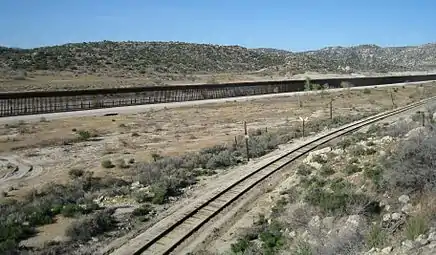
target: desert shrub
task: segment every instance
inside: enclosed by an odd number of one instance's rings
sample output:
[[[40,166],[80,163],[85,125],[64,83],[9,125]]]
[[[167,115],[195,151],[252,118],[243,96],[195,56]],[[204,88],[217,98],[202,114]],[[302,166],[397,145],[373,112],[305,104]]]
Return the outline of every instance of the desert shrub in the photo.
[[[126,162],[125,160],[120,158],[121,159],[117,159],[115,163],[118,168],[125,169],[130,167]]]
[[[366,94],[371,94],[371,90],[369,88],[365,88],[364,90],[363,88],[363,93]]]
[[[322,156],[324,155],[316,154],[318,155],[314,155],[312,159],[312,161],[322,164],[323,164],[327,163],[327,159],[324,157]]]
[[[382,180],[383,169],[382,166],[378,165],[370,165],[364,167],[364,176],[372,181],[376,187],[377,189],[381,188]]]
[[[332,166],[330,165],[323,165],[320,170],[320,175],[325,177],[328,176],[329,176],[335,173],[335,172]]]
[[[363,171],[362,170],[359,166],[355,164],[350,163],[346,165],[344,171],[345,169],[345,173],[347,173],[349,175],[359,172]]]
[[[380,125],[376,124],[371,124],[373,125],[369,126],[366,132],[369,135],[373,134],[377,134],[379,133],[381,128]]]
[[[92,136],[91,132],[86,130],[79,130],[78,132],[77,130],[78,139],[82,141],[85,141],[91,138]]]
[[[419,215],[417,215],[417,216],[409,218],[406,223],[405,230],[406,237],[410,240],[415,240],[419,235],[424,234],[428,231],[429,221],[426,217]]]
[[[132,213],[132,215],[137,216],[144,216],[149,214],[152,213],[153,209],[152,205],[148,204],[144,204],[139,207],[134,209]]]
[[[371,248],[374,247],[380,247],[385,243],[387,236],[387,234],[385,230],[378,225],[373,225],[368,232],[365,239],[365,244],[366,242],[367,247]]]
[[[405,120],[400,120],[388,126],[383,127],[380,133],[382,136],[401,137],[408,133],[411,130],[419,126],[419,124],[415,122],[409,122]]]
[[[311,85],[312,90],[316,90],[314,91],[318,90],[321,90],[323,87],[319,84],[314,83],[312,84]]]
[[[302,164],[299,165],[297,170],[297,174],[304,176],[307,176],[311,174],[313,170],[313,167],[312,167],[307,164],[302,163]]]
[[[237,239],[235,243],[231,244],[231,252],[238,254],[246,254],[246,252],[257,250],[258,249],[251,249],[252,243],[251,245],[250,241],[258,239],[261,243],[261,250],[260,254],[273,254],[277,252],[285,243],[283,232],[283,226],[277,221],[268,222],[263,215],[259,215],[258,219],[251,228],[247,229],[243,235]]]
[[[418,122],[422,119],[422,113],[418,111],[419,112],[415,112],[411,117],[413,121]]]
[[[21,201],[12,201],[0,204],[0,253],[5,254],[17,249],[19,241],[27,238],[35,233],[35,227],[47,224],[52,223],[55,215],[60,213],[63,205],[75,202],[84,197],[84,191],[74,186],[68,186],[52,184],[46,186],[40,191],[32,191]]]
[[[340,140],[337,144],[338,147],[342,149],[345,149],[350,146],[354,144],[354,140],[353,139],[349,137],[347,137],[343,138],[341,141]]]
[[[389,188],[412,191],[434,190],[436,187],[436,171],[434,171],[436,164],[435,156],[436,154],[436,132],[432,131],[426,136],[420,136],[410,139],[402,141],[398,146],[396,151],[387,159],[384,165],[383,180]]]
[[[236,165],[237,161],[230,150],[223,150],[225,151],[220,151],[219,153],[214,155],[210,158],[206,164],[206,168],[211,169],[223,168],[231,166]]]
[[[310,245],[309,243],[303,241],[299,241],[296,246],[294,250],[293,249],[293,254],[296,255],[313,255],[313,249]]]
[[[362,156],[375,154],[377,151],[375,149],[371,148],[366,148],[362,145],[355,145],[357,146],[353,146],[350,151],[350,154],[354,156]]]
[[[263,253],[266,254],[273,254],[285,244],[284,236],[283,236],[281,224],[276,221],[272,221],[270,225],[269,223],[266,228],[259,234],[259,239],[260,239],[262,243]]]
[[[136,202],[141,203],[149,201],[151,201],[153,197],[152,193],[148,192],[150,191],[141,190],[137,190],[131,193],[132,196]]]
[[[97,236],[106,232],[112,230],[116,227],[116,222],[111,210],[103,210],[105,211],[98,212],[94,214],[79,220],[68,227],[66,231],[66,235],[72,238],[72,240],[79,241],[86,241],[91,239],[92,237]]]
[[[169,191],[168,183],[159,183],[152,185],[151,189],[154,194],[154,196],[152,198],[152,203],[157,204],[163,204],[166,200],[169,195],[170,192]]]
[[[70,177],[75,178],[77,178],[83,176],[84,172],[84,170],[82,169],[72,168],[74,169],[69,170],[69,172],[68,172]]]
[[[249,248],[250,244],[250,240],[247,238],[238,238],[236,242],[231,244],[231,251],[236,254],[242,254]]]
[[[306,91],[310,91],[312,90],[312,86],[311,81],[309,77],[307,77],[305,81],[304,90]]]
[[[66,206],[65,204],[61,210],[62,215],[66,217],[73,217],[77,215],[78,214],[82,213],[84,211],[81,206],[80,206],[76,204],[67,204]]]
[[[51,183],[44,186],[39,190],[32,190],[21,201],[11,200],[7,202],[0,203],[0,247],[6,247],[8,249],[16,249],[18,243],[22,240],[27,238],[34,233],[37,226],[53,223],[55,215],[62,214],[68,217],[72,217],[78,214],[87,214],[100,208],[85,194],[89,191],[101,188],[106,187],[102,178],[97,178],[93,177],[91,172],[85,171],[82,176],[73,179],[72,181],[65,185]],[[118,181],[116,182],[125,184],[126,183]],[[110,181],[112,186],[114,181]],[[4,250],[0,250],[3,255]]]
[[[309,188],[304,196],[305,201],[312,205],[319,207],[324,213],[331,215],[341,215],[345,213],[350,212],[366,204],[370,200],[365,194],[356,193],[349,189],[337,189],[333,192],[328,192],[322,188],[314,186]]]
[[[325,186],[326,182],[326,180],[321,178],[317,176],[312,176],[308,178],[307,177],[303,178],[301,178],[301,184],[303,188],[316,187],[320,188]]]
[[[107,168],[106,169],[115,167],[115,166],[112,162],[111,160],[107,159],[105,161],[104,159],[101,163],[101,165],[103,168]]]

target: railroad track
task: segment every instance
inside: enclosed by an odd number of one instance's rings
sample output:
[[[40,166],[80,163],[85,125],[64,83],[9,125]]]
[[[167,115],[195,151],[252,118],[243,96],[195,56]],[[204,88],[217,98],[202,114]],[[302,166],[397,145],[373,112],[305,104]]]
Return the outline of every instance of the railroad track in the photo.
[[[176,248],[224,209],[228,207],[238,199],[271,175],[282,169],[290,163],[318,147],[332,140],[389,117],[397,115],[424,105],[436,98],[432,97],[413,104],[390,111],[372,116],[343,126],[311,140],[300,146],[280,156],[236,181],[214,195],[193,209],[183,213],[178,217],[173,219],[167,224],[157,224],[150,228],[139,236],[135,238],[137,242],[129,243],[113,252],[112,255],[143,254],[171,254]]]

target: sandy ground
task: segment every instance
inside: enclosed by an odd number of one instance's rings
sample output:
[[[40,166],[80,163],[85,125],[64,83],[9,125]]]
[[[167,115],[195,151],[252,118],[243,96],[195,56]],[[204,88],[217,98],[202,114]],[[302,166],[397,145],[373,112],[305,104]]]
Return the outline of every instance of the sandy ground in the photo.
[[[46,72],[40,71],[33,73],[29,73],[27,77],[23,80],[3,79],[0,76],[0,92],[43,90],[60,90],[83,89],[99,88],[128,87],[166,85],[176,85],[222,83],[252,81],[285,80],[288,79],[304,79],[308,77],[312,79],[323,78],[341,78],[378,76],[401,75],[415,75],[430,74],[435,72],[400,72],[378,73],[363,72],[347,74],[308,72],[294,75],[280,75],[276,73],[266,74],[262,74],[262,69],[256,72],[242,74],[230,73],[208,74],[181,75],[173,74],[162,74],[158,76],[145,74],[143,76],[131,77],[111,77],[104,75],[86,75],[82,74],[78,75],[70,72]]]
[[[0,126],[0,157],[2,162],[0,170],[0,190],[8,190],[11,186],[17,189],[8,192],[11,197],[19,198],[31,189],[52,182],[63,183],[69,181],[68,170],[74,168],[80,168],[94,172],[96,176],[109,176],[125,177],[125,172],[120,168],[103,169],[100,162],[104,159],[133,159],[137,161],[150,160],[152,153],[156,152],[162,155],[177,155],[233,140],[234,136],[243,134],[243,121],[247,121],[249,128],[276,128],[295,125],[299,125],[298,116],[308,116],[309,120],[327,115],[330,96],[322,93],[301,95],[300,99],[303,103],[303,108],[299,108],[297,96],[288,96],[261,98],[249,101],[229,101],[221,104],[215,103],[199,105],[189,105],[176,108],[148,109],[141,113],[101,117],[85,116],[27,123],[23,122]],[[334,114],[346,115],[360,113],[366,110],[385,109],[393,107],[388,89],[377,88],[366,94],[361,90],[340,91],[334,94]],[[423,91],[417,86],[400,86],[394,96],[397,105],[404,105],[419,97]],[[98,135],[97,139],[65,145],[64,142],[78,136],[74,130],[86,130]],[[435,86],[429,86],[425,88],[425,95],[435,94],[436,90]],[[4,168],[6,160],[13,166]],[[59,224],[58,228],[65,228],[68,224]],[[52,237],[46,234],[47,241]]]

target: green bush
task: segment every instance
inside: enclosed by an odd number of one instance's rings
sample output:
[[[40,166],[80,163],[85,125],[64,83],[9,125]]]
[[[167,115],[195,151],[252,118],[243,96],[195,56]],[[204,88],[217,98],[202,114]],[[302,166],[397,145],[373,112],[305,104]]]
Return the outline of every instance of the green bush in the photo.
[[[363,171],[362,170],[358,165],[354,164],[347,164],[345,168],[345,173],[347,173],[349,175],[359,172]]]
[[[61,214],[65,217],[74,217],[78,215],[76,214],[80,214],[84,211],[82,207],[76,204],[67,204],[66,206],[65,204],[61,210]]]
[[[406,237],[410,240],[415,240],[419,235],[424,234],[428,231],[429,227],[428,227],[430,222],[429,221],[426,217],[420,216],[414,216],[416,217],[412,217],[407,220],[405,229]]]
[[[366,244],[368,248],[376,247],[380,247],[385,244],[387,236],[387,234],[384,229],[383,229],[378,225],[373,225],[366,236]]]
[[[100,179],[94,178],[89,172],[85,172],[83,176],[76,178],[66,185],[54,184],[49,184],[45,186],[39,191],[33,190],[26,195],[24,200],[17,201],[10,199],[5,200],[0,203],[0,254],[6,254],[17,250],[17,245],[20,241],[29,237],[34,233],[36,227],[54,222],[54,216],[61,213],[68,217],[76,215],[78,213],[86,214],[99,208],[97,205],[85,197],[85,193],[93,188],[91,186],[100,187]]]
[[[297,170],[297,174],[304,176],[308,176],[309,175],[312,173],[313,169],[312,167],[306,164],[303,163],[299,165]]]
[[[79,140],[84,141],[89,140],[91,137],[91,133],[89,131],[83,130],[79,130],[78,132],[77,130],[77,134],[79,138]]]
[[[106,159],[108,160],[103,160],[101,163],[101,165],[102,167],[107,169],[115,167],[115,165],[111,162],[113,161]]]
[[[68,227],[65,234],[71,238],[75,241],[85,241],[89,240],[93,237],[100,235],[108,231],[112,230],[116,227],[116,223],[115,219],[112,215],[113,211],[106,210],[104,211],[98,212],[94,214],[79,220]]]
[[[320,170],[320,175],[324,177],[330,176],[331,175],[335,173],[335,171],[332,166],[328,165],[323,165]]]
[[[383,184],[386,184],[388,188],[406,191],[433,191],[436,187],[435,157],[436,153],[436,130],[429,130],[428,134],[416,137],[417,138],[401,141],[395,152],[383,162]]]
[[[154,194],[153,198],[152,199],[152,203],[157,204],[163,204],[166,200],[168,196],[168,186],[164,183],[158,183],[151,186],[151,190]]]
[[[371,94],[371,90],[369,88],[365,88],[363,91],[364,94]]]
[[[335,192],[330,193],[319,187],[311,187],[306,193],[304,197],[305,201],[312,205],[319,207],[323,212],[332,215],[340,215],[345,214],[350,211],[356,208],[365,204],[370,200],[363,194],[358,194],[346,189],[340,190],[335,190]]]
[[[250,240],[249,240],[246,238],[238,238],[236,242],[231,244],[231,251],[236,254],[242,254],[249,248],[250,244]]]
[[[84,174],[84,170],[75,168],[74,168],[70,170],[69,171],[69,176],[73,178],[77,178],[83,176]]]
[[[378,189],[381,188],[382,183],[383,169],[381,166],[377,165],[369,165],[364,168],[364,176],[372,181]]]
[[[130,165],[128,165],[124,159],[119,159],[116,161],[116,165],[118,168],[125,169],[130,167]]]
[[[132,215],[137,216],[144,216],[148,215],[153,211],[153,207],[149,204],[144,204],[139,207],[134,209],[132,213]]]

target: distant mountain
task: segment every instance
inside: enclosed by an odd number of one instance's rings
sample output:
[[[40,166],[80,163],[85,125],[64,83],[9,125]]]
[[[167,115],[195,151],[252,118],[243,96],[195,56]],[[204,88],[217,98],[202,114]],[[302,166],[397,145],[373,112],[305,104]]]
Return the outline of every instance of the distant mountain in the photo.
[[[388,71],[425,70],[436,68],[436,44],[427,44],[418,46],[398,47],[380,47],[376,45],[362,45],[350,47],[328,47],[319,50],[295,53],[285,50],[265,48],[251,49],[238,46],[226,46],[177,42],[122,42],[103,41],[97,42],[67,44],[58,46],[23,49],[0,47],[0,69],[27,70],[71,71],[78,73],[94,73],[108,75],[119,73],[129,73],[135,75],[167,73],[187,74],[233,72],[250,72],[260,70],[271,72],[283,71],[297,73],[308,71],[331,72],[345,72],[368,71],[384,72]]]
[[[385,48],[375,45],[362,45],[350,47],[329,47],[314,51],[299,53],[300,54],[317,58],[332,60],[339,68],[344,68],[348,66],[351,69],[358,71],[366,70],[373,71],[399,71],[408,70],[413,71],[434,69],[436,66],[436,44],[424,44],[426,45],[401,47],[385,47]]]
[[[290,51],[278,49],[270,48],[255,48],[250,50],[260,53],[267,53],[283,55],[288,55],[293,53]]]

